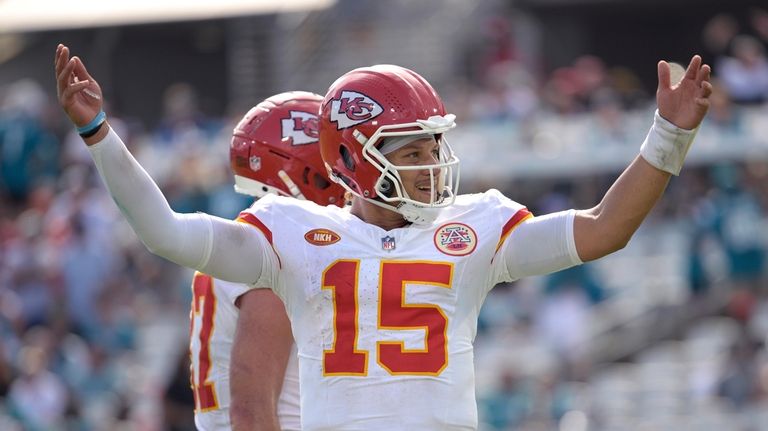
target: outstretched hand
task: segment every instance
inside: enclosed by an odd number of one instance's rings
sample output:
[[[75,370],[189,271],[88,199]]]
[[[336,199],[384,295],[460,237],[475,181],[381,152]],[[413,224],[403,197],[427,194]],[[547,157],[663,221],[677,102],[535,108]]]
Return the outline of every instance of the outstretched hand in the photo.
[[[99,85],[89,74],[82,61],[77,57],[69,58],[69,48],[59,43],[56,50],[55,63],[55,70],[57,81],[57,92],[59,103],[72,122],[79,127],[87,124],[96,117],[102,109],[103,102],[101,89]]]
[[[659,114],[665,119],[681,129],[692,130],[699,126],[707,112],[710,104],[709,97],[712,92],[712,86],[710,82],[710,68],[707,64],[702,65],[702,58],[696,54],[691,60],[682,79],[676,84],[672,86],[669,65],[666,61],[659,61],[658,66],[658,86],[656,95]]]

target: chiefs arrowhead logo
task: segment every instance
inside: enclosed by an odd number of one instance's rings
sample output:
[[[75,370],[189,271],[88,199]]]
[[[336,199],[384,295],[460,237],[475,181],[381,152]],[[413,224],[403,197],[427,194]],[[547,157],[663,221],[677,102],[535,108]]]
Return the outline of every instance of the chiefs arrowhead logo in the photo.
[[[293,145],[303,145],[317,142],[319,135],[319,120],[317,115],[308,112],[300,111],[290,111],[290,117],[281,120],[282,132],[283,139],[290,138]]]
[[[325,229],[312,229],[305,234],[304,237],[307,242],[316,246],[325,246],[333,244],[337,242],[341,239],[339,235],[331,230]]]
[[[366,95],[352,91],[342,91],[340,97],[331,101],[331,112],[330,121],[337,123],[337,129],[340,130],[371,120],[383,112],[382,106]]]

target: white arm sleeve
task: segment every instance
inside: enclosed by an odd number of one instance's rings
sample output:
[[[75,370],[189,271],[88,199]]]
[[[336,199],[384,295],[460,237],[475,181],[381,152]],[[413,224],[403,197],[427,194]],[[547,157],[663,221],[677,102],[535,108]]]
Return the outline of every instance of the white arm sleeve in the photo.
[[[526,276],[548,274],[582,263],[576,251],[573,229],[575,210],[568,210],[528,219],[515,228],[508,237],[499,252],[506,265],[507,273],[504,281],[512,281]]]
[[[199,270],[215,277],[234,282],[253,283],[261,278],[263,265],[271,260],[265,260],[265,253],[272,253],[267,240],[256,230],[244,224],[200,213],[194,214],[179,214],[174,212],[156,184],[129,152],[118,135],[112,129],[101,142],[88,147],[100,175],[113,199],[139,238],[149,251],[181,265]]]

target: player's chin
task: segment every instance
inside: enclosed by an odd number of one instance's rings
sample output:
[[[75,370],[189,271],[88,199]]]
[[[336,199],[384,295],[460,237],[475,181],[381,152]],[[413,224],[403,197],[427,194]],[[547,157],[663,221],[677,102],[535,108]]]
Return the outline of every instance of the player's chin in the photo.
[[[412,199],[416,201],[421,203],[428,204],[433,203],[435,194],[433,190],[420,190],[418,189],[413,191],[411,195]]]

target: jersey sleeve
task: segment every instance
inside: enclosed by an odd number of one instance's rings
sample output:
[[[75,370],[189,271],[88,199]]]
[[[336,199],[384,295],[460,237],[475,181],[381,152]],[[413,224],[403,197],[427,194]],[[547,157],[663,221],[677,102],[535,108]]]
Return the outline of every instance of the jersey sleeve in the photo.
[[[278,281],[277,277],[282,266],[281,260],[275,245],[272,228],[275,216],[274,201],[273,196],[269,195],[255,202],[251,207],[241,212],[236,220],[245,226],[258,231],[268,244],[264,249],[262,257],[264,263],[261,276],[256,282],[251,285],[252,288],[269,288],[274,289],[278,285]]]
[[[502,215],[500,235],[492,265],[493,284],[513,281],[526,276],[549,274],[582,263],[577,254],[573,235],[574,209],[536,217],[520,204],[510,200],[497,192],[501,211],[497,212]]]
[[[109,192],[136,234],[149,251],[184,266],[196,269],[222,279],[238,282],[252,283],[261,277],[263,263],[259,259],[264,250],[261,237],[246,231],[239,223],[204,214],[182,214],[174,212],[158,187],[147,173],[128,151],[119,136],[111,128],[109,134],[100,142],[88,148],[98,171]],[[249,262],[239,256],[250,255],[254,256]]]
[[[236,307],[237,299],[244,294],[255,288],[264,288],[257,285],[251,285],[240,283],[234,283],[216,279],[213,281],[217,285],[220,298],[226,301],[231,305]]]

